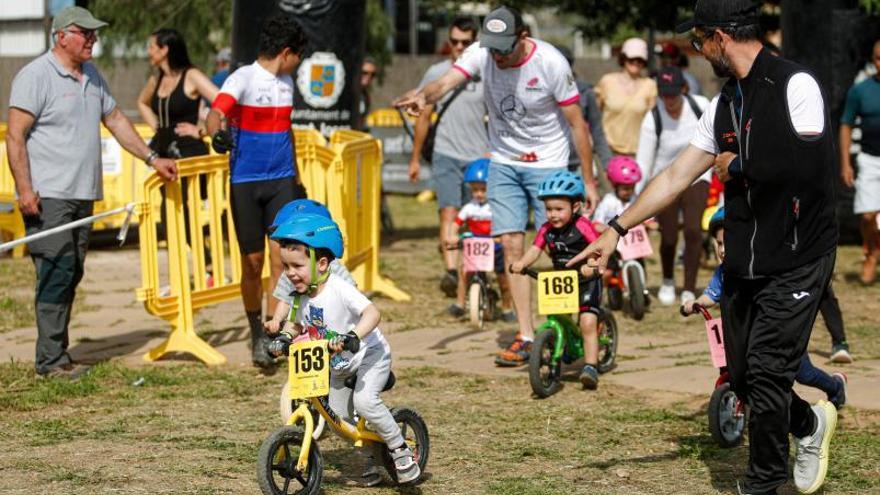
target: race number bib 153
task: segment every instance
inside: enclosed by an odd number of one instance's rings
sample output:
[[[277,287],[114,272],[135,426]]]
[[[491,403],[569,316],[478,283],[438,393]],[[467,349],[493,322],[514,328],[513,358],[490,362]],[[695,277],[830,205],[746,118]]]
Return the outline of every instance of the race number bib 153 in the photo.
[[[329,353],[327,340],[311,340],[292,344],[289,352],[289,391],[291,399],[302,399],[327,395],[329,391]]]
[[[716,368],[720,368],[726,366],[726,360],[723,335],[722,330],[722,322],[721,318],[716,318],[705,322],[711,357],[713,364]]]
[[[488,272],[494,270],[494,242],[492,238],[482,237],[469,237],[462,240],[462,249],[463,267],[465,272]]]
[[[653,250],[649,240],[646,228],[641,224],[630,229],[627,235],[619,239],[618,247],[621,257],[624,261],[648,257],[653,254]]]
[[[579,312],[579,294],[578,277],[576,269],[563,271],[544,272],[538,273],[538,304],[539,314],[545,315],[556,314],[569,314]]]

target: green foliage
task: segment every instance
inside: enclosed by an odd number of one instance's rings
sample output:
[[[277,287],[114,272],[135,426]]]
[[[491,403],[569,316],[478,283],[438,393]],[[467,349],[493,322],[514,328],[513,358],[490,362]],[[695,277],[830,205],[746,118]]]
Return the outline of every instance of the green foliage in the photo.
[[[620,32],[630,30],[641,31],[652,27],[660,31],[672,31],[679,22],[686,19],[686,12],[693,9],[694,0],[634,0],[623,2],[616,0],[563,0],[555,4],[560,12],[569,12],[583,14],[577,27],[587,39],[615,38]]]
[[[101,32],[104,49],[101,58],[105,60],[112,58],[117,51],[121,51],[126,58],[133,58],[143,54],[150,34],[160,28],[174,28],[181,32],[186,42],[190,57],[193,63],[210,74],[214,55],[218,49],[229,44],[232,12],[232,0],[91,0],[88,7],[97,18],[107,21],[110,25]]]
[[[385,73],[381,69],[389,64],[391,61],[392,54],[388,46],[387,41],[393,34],[394,29],[390,18],[383,9],[380,0],[367,0],[366,16],[367,28],[365,54],[374,58],[379,66],[379,83],[383,78]]]
[[[866,12],[870,14],[876,14],[880,13],[880,0],[860,0],[860,3]]]

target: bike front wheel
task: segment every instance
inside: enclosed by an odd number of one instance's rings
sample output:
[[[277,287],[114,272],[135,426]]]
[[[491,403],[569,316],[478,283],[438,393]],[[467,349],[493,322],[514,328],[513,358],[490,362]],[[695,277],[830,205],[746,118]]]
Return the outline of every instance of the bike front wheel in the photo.
[[[728,448],[737,446],[742,442],[745,425],[745,416],[742,411],[738,398],[731,388],[729,383],[723,383],[714,390],[710,400],[707,413],[710,431],[713,438],[721,447]]]
[[[619,334],[615,318],[611,312],[606,309],[599,320],[598,338],[599,342],[599,361],[597,367],[598,373],[605,373],[613,369],[615,365]]]
[[[263,495],[315,495],[319,494],[323,471],[323,463],[317,443],[312,441],[308,456],[308,465],[305,471],[301,471],[296,468],[303,443],[303,433],[295,427],[285,426],[274,431],[263,442],[259,450],[257,470],[258,483]]]
[[[484,308],[486,301],[481,287],[479,283],[473,283],[469,285],[468,295],[469,317],[471,326],[476,330],[480,332],[483,328],[484,316],[485,315]]]
[[[641,277],[639,269],[635,266],[628,266],[625,275],[627,278],[627,286],[629,290],[629,302],[631,313],[634,319],[638,321],[643,319],[646,307],[646,298],[644,286],[644,282]]]
[[[415,461],[418,465],[421,473],[420,477],[406,484],[417,484],[423,478],[430,453],[430,440],[427,426],[420,414],[413,409],[405,407],[391,408],[392,415],[399,428],[406,444],[413,452]],[[382,460],[387,472],[394,482],[398,483],[397,471],[392,457],[386,445],[380,445],[382,452]]]
[[[529,377],[532,390],[538,398],[546,398],[561,390],[561,360],[553,361],[557,334],[551,329],[547,329],[538,335],[533,344],[529,360]]]
[[[287,380],[283,385],[279,400],[279,413],[282,423],[285,424],[295,409],[295,404],[289,397],[289,383]],[[308,409],[312,416],[314,425],[313,439],[318,440],[324,436],[326,422],[321,414],[309,404]]]

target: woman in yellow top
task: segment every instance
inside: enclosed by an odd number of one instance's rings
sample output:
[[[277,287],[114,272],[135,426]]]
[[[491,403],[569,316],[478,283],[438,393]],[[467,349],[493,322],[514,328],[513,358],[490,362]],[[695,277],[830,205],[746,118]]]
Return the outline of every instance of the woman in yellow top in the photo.
[[[630,38],[624,42],[619,57],[619,63],[623,70],[603,75],[595,88],[597,99],[603,113],[603,127],[609,144],[614,154],[634,156],[637,150],[641,123],[644,116],[656,104],[657,90],[655,81],[643,74],[648,58],[648,47],[644,40],[637,38]]]

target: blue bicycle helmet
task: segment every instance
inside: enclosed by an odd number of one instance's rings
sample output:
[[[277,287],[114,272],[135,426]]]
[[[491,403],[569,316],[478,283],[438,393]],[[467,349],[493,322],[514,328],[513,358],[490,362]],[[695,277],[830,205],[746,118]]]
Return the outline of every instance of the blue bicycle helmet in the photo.
[[[341,258],[344,253],[344,247],[342,235],[337,224],[330,218],[314,214],[299,214],[280,225],[271,235],[271,239],[278,241],[296,241],[312,248],[325,248],[331,251],[336,258]]]
[[[722,206],[713,214],[709,222],[709,226],[708,231],[711,236],[714,237],[718,229],[723,228],[724,219],[725,215],[724,207]]]
[[[278,211],[270,228],[270,232],[275,230],[282,224],[298,215],[305,214],[312,214],[332,219],[332,217],[326,206],[316,201],[309,199],[297,199],[286,204]]]
[[[580,176],[567,171],[561,171],[553,173],[546,177],[539,187],[538,194],[538,199],[544,199],[550,197],[567,197],[577,199],[583,199],[585,195],[585,189],[583,181]]]
[[[470,162],[467,166],[464,175],[464,182],[468,183],[479,182],[488,182],[488,177],[490,160],[487,157]]]

